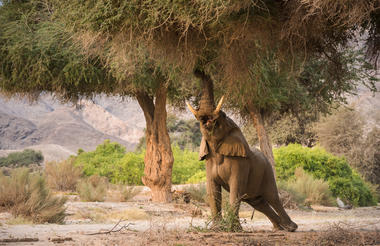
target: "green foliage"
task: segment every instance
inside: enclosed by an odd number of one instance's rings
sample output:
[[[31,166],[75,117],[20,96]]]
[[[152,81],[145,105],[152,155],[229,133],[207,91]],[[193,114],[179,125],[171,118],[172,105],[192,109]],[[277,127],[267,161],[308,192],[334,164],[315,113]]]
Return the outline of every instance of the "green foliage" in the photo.
[[[107,191],[108,182],[106,178],[98,175],[93,175],[79,182],[77,186],[77,190],[82,201],[89,202],[103,202],[105,199]]]
[[[31,164],[36,164],[40,165],[43,161],[44,159],[42,154],[39,150],[38,152],[30,149],[25,149],[24,151],[20,152],[15,152],[11,153],[6,157],[1,157],[0,160],[0,167],[20,167],[27,166]]]
[[[65,206],[66,198],[53,196],[52,194],[46,186],[45,178],[37,173],[30,173],[28,169],[24,168],[12,170],[11,176],[4,176],[0,173],[0,208],[10,212],[16,217],[21,216],[31,220],[36,223],[63,223],[65,216]]]
[[[204,163],[200,162],[198,159],[198,153],[187,150],[181,150],[180,147],[175,145],[172,148],[174,159],[172,178],[172,184],[179,184],[188,183],[195,180],[194,175],[200,176],[199,172],[205,172],[205,167]]]
[[[198,171],[189,178],[186,182],[187,183],[197,184],[199,183],[206,182],[206,174],[205,170],[200,170]]]
[[[317,147],[310,149],[296,144],[292,144],[274,150],[274,154],[276,163],[276,174],[280,180],[287,180],[294,176],[295,170],[298,167],[303,168],[306,172],[311,174],[315,178],[325,180],[329,185],[330,189],[335,197],[338,196],[356,206],[361,206],[376,205],[376,199],[373,195],[370,188],[348,164],[345,158],[334,156],[321,148]]]
[[[111,181],[113,183],[118,183],[134,185],[142,185],[142,178],[144,170],[144,160],[145,152],[128,152],[119,161],[115,163],[115,167],[113,170]]]
[[[10,95],[18,94],[27,95],[34,100],[42,91],[55,92],[58,97],[66,100],[71,99],[75,100],[82,96],[90,96],[97,92],[109,92],[115,84],[98,59],[94,57],[85,57],[81,49],[75,42],[71,33],[66,30],[64,24],[52,18],[53,13],[51,3],[43,3],[39,1],[32,0],[28,1],[6,1],[0,8],[0,77],[2,82],[0,86],[1,90]]]
[[[81,152],[75,159],[75,166],[81,166],[85,175],[90,176],[95,174],[106,177],[111,183],[117,184],[142,185],[142,179],[144,168],[144,159],[145,151],[131,152],[126,153],[124,147],[117,143],[112,143],[107,140],[105,142],[97,147],[95,151],[89,152]],[[198,153],[187,150],[182,150],[179,146],[175,145],[172,147],[174,159],[172,179],[173,184],[193,183],[200,182],[205,180],[205,166],[202,162],[198,161]]]
[[[114,177],[114,173],[117,168],[117,164],[124,156],[126,152],[125,147],[117,143],[110,142],[109,140],[105,140],[104,143],[97,146],[96,150],[88,152],[81,152],[75,159],[75,165],[83,167],[83,171],[86,176],[90,176],[95,174],[109,178],[111,181]]]

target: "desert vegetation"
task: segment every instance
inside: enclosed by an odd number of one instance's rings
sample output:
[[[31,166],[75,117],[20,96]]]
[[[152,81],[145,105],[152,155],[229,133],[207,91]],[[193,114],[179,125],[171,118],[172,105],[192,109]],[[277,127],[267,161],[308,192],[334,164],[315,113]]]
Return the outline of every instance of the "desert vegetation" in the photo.
[[[74,191],[81,176],[83,171],[81,167],[74,166],[74,161],[73,157],[68,159],[61,162],[47,162],[45,165],[45,172],[47,179],[48,185],[53,189],[60,191]]]
[[[38,173],[32,173],[27,169],[21,168],[12,170],[10,177],[0,174],[0,210],[10,212],[13,216],[28,219],[36,223],[63,223],[65,216],[65,212],[66,208],[64,206],[66,199],[65,197],[60,197],[54,196],[52,192],[48,188],[44,177]]]
[[[43,161],[44,159],[42,153],[38,151],[36,151],[29,149],[25,149],[24,151],[11,153],[9,154],[5,157],[0,157],[0,167],[21,167],[28,166],[33,164],[40,165]]]

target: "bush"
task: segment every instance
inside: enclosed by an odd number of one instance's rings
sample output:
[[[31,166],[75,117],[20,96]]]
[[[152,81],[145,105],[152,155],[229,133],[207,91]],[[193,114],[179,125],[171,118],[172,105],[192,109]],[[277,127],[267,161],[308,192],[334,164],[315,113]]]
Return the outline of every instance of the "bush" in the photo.
[[[336,197],[338,196],[356,206],[361,206],[376,205],[376,199],[372,193],[370,188],[348,164],[346,160],[342,157],[337,157],[327,152],[323,149],[318,147],[310,149],[296,144],[292,144],[274,150],[274,154],[276,163],[276,173],[279,180],[287,180],[294,176],[295,170],[298,167],[303,168],[306,172],[311,174],[315,178],[324,180],[328,183],[333,195]]]
[[[116,162],[111,173],[110,179],[112,183],[116,183],[132,185],[143,185],[142,181],[142,177],[144,173],[144,160],[145,152],[136,153],[134,152],[130,152],[125,154],[123,158]]]
[[[108,183],[106,178],[98,175],[93,175],[79,182],[77,187],[77,191],[82,201],[89,202],[103,202],[105,199],[105,195],[106,197]]]
[[[78,155],[75,160],[75,165],[83,167],[83,171],[86,176],[96,175],[95,174],[109,178],[111,181],[112,177],[114,168],[116,163],[123,158],[126,152],[125,147],[117,143],[113,143],[106,139],[103,144],[101,144],[97,147],[95,151],[88,152],[78,151]]]
[[[11,212],[16,217],[20,216],[31,220],[36,223],[62,223],[65,217],[65,212],[66,208],[64,206],[67,198],[53,196],[51,192],[47,189],[44,177],[36,173],[32,174],[29,170],[22,168],[20,169],[16,169],[12,171],[11,176],[7,177],[0,174],[0,209]]]
[[[140,186],[128,186],[120,184],[109,184],[108,187],[106,200],[108,201],[119,202],[125,202],[130,200],[133,198],[142,191],[142,187]]]
[[[197,172],[189,178],[186,183],[196,184],[204,182],[206,182],[206,174],[205,170],[202,170]]]
[[[182,150],[176,145],[172,147],[174,159],[172,179],[173,184],[181,184],[194,182],[196,178],[202,179],[202,172],[205,173],[205,164],[199,161],[198,153],[187,150]],[[197,178],[192,176],[197,175]]]
[[[142,177],[144,174],[144,161],[145,151],[139,152],[131,152],[125,153],[125,148],[119,144],[106,141],[103,144],[98,146],[95,151],[89,152],[83,152],[82,150],[74,160],[75,166],[79,166],[83,167],[83,171],[86,176],[97,175],[106,177],[112,184],[142,185]],[[180,146],[175,145],[172,148],[174,159],[172,178],[173,184],[179,184],[200,182],[205,181],[205,165],[198,160],[198,153],[187,150],[181,150]]]
[[[79,180],[82,174],[82,168],[74,166],[74,158],[68,158],[70,159],[60,162],[50,162],[46,163],[45,170],[46,175],[49,187],[61,191],[74,191]]]
[[[83,168],[83,171],[86,176],[97,175],[105,177],[112,183],[117,184],[132,184],[141,185],[142,183],[141,179],[144,169],[144,152],[136,153],[132,152],[126,153],[125,147],[117,143],[111,143],[108,139],[105,142],[97,147],[95,151],[88,152],[78,151],[78,155],[75,159],[74,164]]]
[[[36,164],[40,165],[43,161],[43,157],[42,153],[38,151],[39,152],[29,149],[27,149],[21,152],[15,152],[11,153],[6,157],[1,157],[0,160],[0,167],[20,167],[27,166],[32,164]]]
[[[290,179],[285,183],[280,186],[293,195],[296,200],[298,204],[305,205],[309,205],[314,204],[330,206],[330,205],[334,205],[334,200],[330,191],[328,183],[321,179],[316,179],[311,175],[307,173],[300,167],[295,170],[295,179]]]

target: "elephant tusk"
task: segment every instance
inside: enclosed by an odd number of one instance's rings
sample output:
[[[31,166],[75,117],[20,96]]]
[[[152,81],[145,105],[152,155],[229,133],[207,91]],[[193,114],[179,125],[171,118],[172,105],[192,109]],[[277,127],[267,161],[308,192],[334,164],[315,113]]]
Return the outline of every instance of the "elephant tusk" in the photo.
[[[197,112],[187,101],[186,104],[191,112],[193,113],[195,117],[197,116]]]
[[[222,96],[214,112],[214,114],[220,113],[219,112],[222,106],[224,98],[224,96]]]

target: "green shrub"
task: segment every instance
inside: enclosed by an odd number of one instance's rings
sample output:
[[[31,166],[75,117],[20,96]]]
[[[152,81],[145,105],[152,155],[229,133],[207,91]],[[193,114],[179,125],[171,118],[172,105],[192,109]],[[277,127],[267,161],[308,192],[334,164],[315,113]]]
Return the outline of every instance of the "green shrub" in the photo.
[[[87,202],[103,202],[105,199],[107,191],[108,182],[106,178],[98,175],[93,175],[79,182],[77,186],[77,191],[81,200]]]
[[[0,167],[20,167],[27,166],[31,164],[36,164],[40,165],[43,161],[44,159],[42,154],[39,150],[38,152],[30,149],[25,149],[24,151],[20,152],[15,152],[11,153],[6,157],[1,157],[0,160]]]
[[[97,147],[95,151],[87,152],[78,151],[78,155],[75,160],[74,165],[83,167],[83,171],[86,176],[96,175],[95,174],[109,178],[111,180],[117,163],[123,158],[126,152],[125,147],[117,143],[113,143],[108,140],[101,144]]]
[[[74,166],[74,158],[70,158],[61,162],[54,162],[56,161],[46,163],[45,168],[45,172],[47,179],[49,187],[56,190],[65,191],[74,191],[79,180],[82,174],[82,168]]]
[[[83,171],[86,176],[97,175],[106,177],[111,183],[117,184],[142,185],[142,177],[144,173],[144,161],[145,151],[137,152],[130,152],[126,153],[124,147],[117,143],[112,143],[108,140],[97,147],[95,151],[89,152],[80,151],[74,161],[75,165],[83,167]],[[172,177],[173,184],[195,183],[205,181],[205,165],[198,160],[198,153],[187,150],[182,150],[179,146],[175,145],[172,148],[174,159]]]
[[[12,171],[11,176],[4,176],[0,174],[0,210],[8,211],[16,217],[22,216],[21,217],[32,220],[35,223],[62,223],[65,217],[65,212],[66,208],[64,206],[67,198],[53,196],[51,192],[47,189],[44,177],[37,173],[30,173],[29,169],[22,168],[20,169],[16,169]]]
[[[186,182],[187,183],[196,184],[204,182],[206,182],[206,174],[205,170],[201,170],[197,172],[189,178]]]
[[[372,193],[370,188],[348,164],[344,158],[334,156],[321,148],[317,147],[310,149],[296,144],[292,144],[274,150],[274,154],[276,163],[276,173],[279,180],[287,180],[294,176],[295,170],[297,167],[301,167],[308,173],[312,174],[314,178],[325,180],[329,185],[330,189],[335,197],[338,196],[356,206],[361,206],[376,205],[376,199]]]
[[[172,178],[173,184],[180,184],[189,183],[195,179],[193,176],[196,174],[201,177],[200,171],[205,173],[205,167],[204,163],[199,161],[198,153],[187,150],[182,150],[176,145],[172,147],[174,159]]]
[[[128,152],[120,160],[115,163],[111,172],[110,179],[112,183],[116,183],[132,185],[143,185],[142,181],[142,177],[144,173],[144,160],[145,152],[136,153],[134,152]]]

